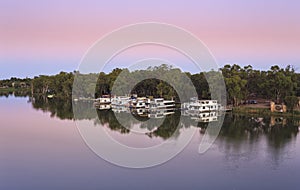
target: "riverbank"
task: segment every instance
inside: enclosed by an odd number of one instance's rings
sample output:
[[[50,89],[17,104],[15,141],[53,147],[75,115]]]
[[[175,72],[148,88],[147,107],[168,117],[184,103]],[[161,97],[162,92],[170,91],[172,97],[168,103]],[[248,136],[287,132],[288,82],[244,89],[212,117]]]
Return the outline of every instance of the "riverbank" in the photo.
[[[0,88],[0,92],[12,92],[16,91],[16,89],[11,87],[7,88]]]
[[[294,110],[294,112],[283,112],[285,113],[277,112],[270,112],[272,111],[268,108],[262,107],[245,107],[243,106],[239,107],[235,107],[232,109],[232,113],[241,115],[244,114],[256,116],[272,116],[289,117],[295,117],[300,118],[300,110]]]
[[[19,88],[10,87],[6,88],[0,88],[0,92],[9,92],[24,91],[30,91],[30,88]]]
[[[6,97],[13,94],[16,96],[26,96],[30,94],[30,89],[28,88],[16,88],[11,87],[7,88],[0,88],[0,96],[6,96]]]

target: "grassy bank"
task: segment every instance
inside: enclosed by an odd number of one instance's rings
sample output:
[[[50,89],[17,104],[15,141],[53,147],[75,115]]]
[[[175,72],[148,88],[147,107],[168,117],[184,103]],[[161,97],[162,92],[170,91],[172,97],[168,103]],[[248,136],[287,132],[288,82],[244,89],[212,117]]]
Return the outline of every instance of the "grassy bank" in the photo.
[[[236,107],[231,111],[235,114],[240,114],[240,115],[244,114],[256,116],[277,116],[294,117],[299,117],[300,119],[300,112],[299,110],[295,110],[293,113],[289,112],[282,113],[278,112],[271,112],[269,108],[260,108],[254,107],[256,108],[250,107]]]
[[[11,87],[9,88],[0,88],[0,92],[13,92],[17,90],[17,89]]]
[[[12,94],[14,94],[16,96],[22,96],[20,97],[26,96],[30,94],[30,89],[28,88],[15,88],[9,87],[11,88],[0,88],[0,96],[6,96],[6,97]]]
[[[30,91],[30,88],[19,88],[10,87],[6,88],[0,88],[0,92],[9,92],[24,91]]]

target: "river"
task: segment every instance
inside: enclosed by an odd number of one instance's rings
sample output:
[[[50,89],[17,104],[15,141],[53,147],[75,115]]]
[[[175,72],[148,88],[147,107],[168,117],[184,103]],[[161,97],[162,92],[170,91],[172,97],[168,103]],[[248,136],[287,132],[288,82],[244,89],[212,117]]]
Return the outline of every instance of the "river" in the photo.
[[[113,111],[100,111],[96,112],[91,108],[91,113],[98,113],[98,119],[92,114],[87,114],[82,118],[73,118],[72,105],[69,101],[59,102],[53,100],[45,101],[41,99],[32,99],[28,97],[16,97],[12,95],[8,97],[0,97],[0,189],[136,189],[270,189],[299,189],[300,163],[300,157],[299,120],[291,118],[277,117],[269,117],[226,114],[219,136],[207,152],[198,154],[198,148],[206,129],[205,124],[185,125],[185,129],[179,131],[177,135],[184,133],[190,129],[195,129],[196,132],[188,145],[177,156],[165,163],[152,167],[140,169],[134,169],[117,166],[106,161],[94,153],[82,138],[80,130],[76,124],[76,120],[81,120],[97,127],[105,127],[107,132],[114,138],[128,146],[139,147],[151,146],[166,141],[174,131],[172,125],[179,122],[180,112],[168,116],[164,124],[164,130],[159,128],[145,129],[153,132],[140,136],[134,136],[130,130],[123,127],[115,120]],[[142,128],[138,123],[130,124]]]

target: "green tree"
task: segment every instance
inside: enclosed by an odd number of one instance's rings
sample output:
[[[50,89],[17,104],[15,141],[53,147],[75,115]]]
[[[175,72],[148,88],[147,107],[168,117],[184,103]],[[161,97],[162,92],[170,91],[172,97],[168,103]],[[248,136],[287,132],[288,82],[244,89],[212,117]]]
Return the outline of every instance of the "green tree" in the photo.
[[[286,96],[285,99],[285,103],[287,107],[287,109],[291,112],[293,112],[295,107],[298,103],[299,101],[297,97],[295,96]]]
[[[271,67],[271,70],[268,71],[268,75],[266,83],[267,83],[266,88],[267,86],[268,91],[271,92],[271,97],[278,103],[282,102],[285,96],[294,94],[293,93],[293,91],[296,86],[296,85],[292,80],[292,79],[291,75],[287,75],[286,71],[285,71],[278,66],[276,65]]]

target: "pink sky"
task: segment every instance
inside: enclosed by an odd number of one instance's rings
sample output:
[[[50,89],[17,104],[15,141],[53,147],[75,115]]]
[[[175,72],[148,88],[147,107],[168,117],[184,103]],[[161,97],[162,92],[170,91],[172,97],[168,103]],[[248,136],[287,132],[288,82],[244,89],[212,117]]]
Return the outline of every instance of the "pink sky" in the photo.
[[[91,1],[76,2],[72,1],[27,1],[21,2],[13,1],[0,1],[0,60],[1,72],[0,78],[6,78],[13,75],[22,77],[36,75],[44,73],[56,73],[62,70],[75,70],[86,50],[98,39],[109,32],[122,26],[139,22],[147,22],[152,21],[168,23],[184,28],[194,34],[206,44],[215,56],[220,65],[227,63],[238,63],[242,65],[252,64],[256,68],[266,69],[275,63],[284,66],[290,64],[300,68],[300,18],[299,14],[300,6],[300,1],[284,0],[267,1],[263,2],[256,0],[250,2],[229,0],[195,1],[153,1],[149,2],[133,1],[111,1],[107,2]],[[24,67],[24,70],[16,72],[15,67]]]

